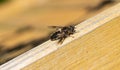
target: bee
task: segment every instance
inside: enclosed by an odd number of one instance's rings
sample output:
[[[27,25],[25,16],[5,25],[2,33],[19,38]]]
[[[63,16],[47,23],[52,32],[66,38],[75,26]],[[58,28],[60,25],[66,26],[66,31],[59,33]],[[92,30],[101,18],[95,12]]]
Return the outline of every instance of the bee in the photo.
[[[75,27],[76,26],[70,25],[68,26],[63,26],[65,27],[57,26],[51,26],[52,28],[56,28],[56,31],[50,36],[50,40],[53,41],[58,40],[58,43],[62,44],[64,40],[68,37],[72,35],[76,32]]]

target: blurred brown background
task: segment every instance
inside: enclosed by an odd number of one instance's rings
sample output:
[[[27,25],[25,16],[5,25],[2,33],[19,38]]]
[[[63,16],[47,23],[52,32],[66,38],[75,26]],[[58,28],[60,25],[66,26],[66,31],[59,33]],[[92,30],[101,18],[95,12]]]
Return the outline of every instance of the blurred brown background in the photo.
[[[93,16],[110,7],[120,2],[120,0],[0,0],[0,65],[13,58],[38,45],[49,39],[49,35],[55,30],[52,29],[48,27],[50,26],[64,26],[72,24],[77,24]]]

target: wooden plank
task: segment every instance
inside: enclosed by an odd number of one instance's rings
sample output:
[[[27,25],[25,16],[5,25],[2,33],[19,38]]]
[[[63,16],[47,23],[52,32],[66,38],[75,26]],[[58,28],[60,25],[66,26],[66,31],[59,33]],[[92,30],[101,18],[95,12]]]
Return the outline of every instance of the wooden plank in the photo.
[[[56,51],[33,63],[29,65],[22,69],[23,70],[119,70],[120,68],[120,35],[120,17],[119,17],[115,19],[98,28],[90,33],[68,44]]]
[[[79,38],[84,35],[90,32],[100,26],[104,24],[112,19],[113,19],[119,16],[120,14],[120,4],[117,5],[101,13],[96,16],[89,19],[84,22],[79,24],[79,25],[76,26],[76,29],[78,33],[74,34],[74,38],[69,37],[69,38],[66,39],[62,45],[58,45],[55,40],[54,42],[52,41],[50,41],[50,40],[35,48],[23,54],[8,62],[0,66],[0,69],[3,70],[18,70],[28,65],[41,58],[51,53],[52,52],[56,51],[57,50],[61,47],[62,47],[67,44],[74,40]],[[54,58],[52,57],[48,58],[48,61],[50,58]]]

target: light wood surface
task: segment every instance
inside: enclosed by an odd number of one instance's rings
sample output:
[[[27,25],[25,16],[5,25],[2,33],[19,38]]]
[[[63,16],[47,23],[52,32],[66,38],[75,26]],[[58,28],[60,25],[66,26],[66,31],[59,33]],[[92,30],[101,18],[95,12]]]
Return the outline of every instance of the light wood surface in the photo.
[[[114,19],[100,27],[88,34],[87,34],[80,38],[74,41],[73,41],[65,46],[56,51],[45,57],[28,66],[21,70],[119,70],[120,68],[120,35],[120,17]]]

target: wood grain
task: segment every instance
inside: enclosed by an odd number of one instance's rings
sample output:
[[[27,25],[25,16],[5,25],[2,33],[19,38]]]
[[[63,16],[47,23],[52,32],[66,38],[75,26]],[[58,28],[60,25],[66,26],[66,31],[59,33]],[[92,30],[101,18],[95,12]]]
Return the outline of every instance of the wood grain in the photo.
[[[98,28],[90,33],[70,43],[56,51],[45,57],[26,67],[22,70],[119,70],[120,66],[120,34],[120,17],[119,17],[115,19]]]

